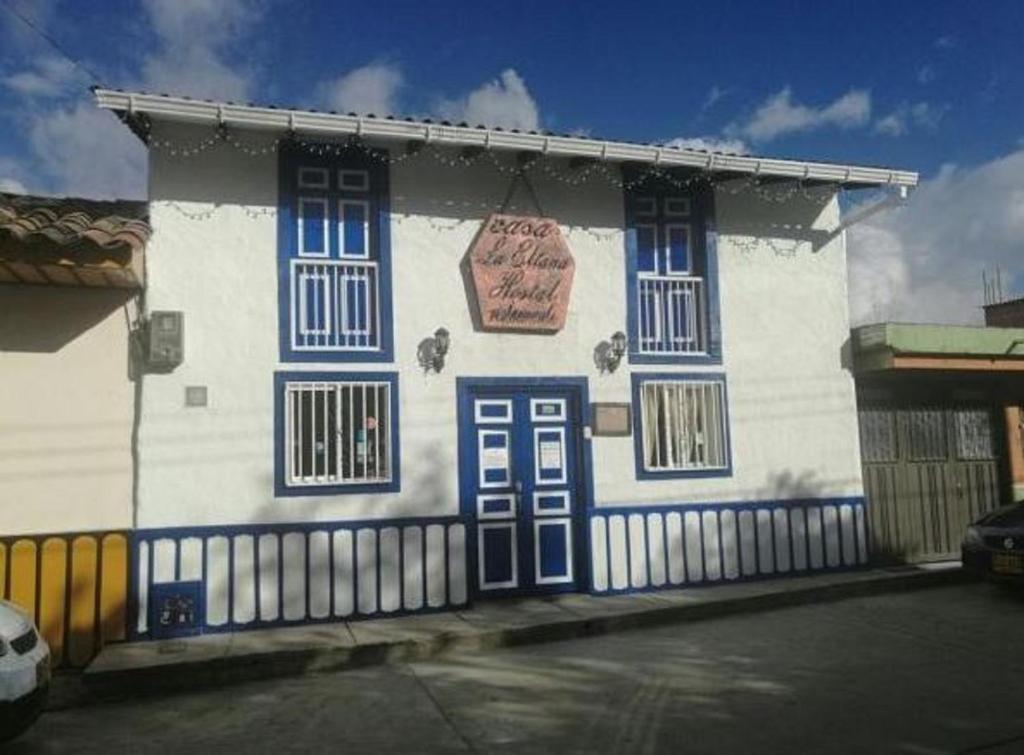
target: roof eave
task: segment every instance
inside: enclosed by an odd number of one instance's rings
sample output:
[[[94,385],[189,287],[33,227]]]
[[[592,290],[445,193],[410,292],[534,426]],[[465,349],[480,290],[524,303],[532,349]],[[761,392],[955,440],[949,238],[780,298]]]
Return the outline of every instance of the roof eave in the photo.
[[[709,170],[721,173],[750,174],[838,184],[851,188],[886,186],[912,188],[918,184],[917,172],[862,166],[745,156],[590,139],[380,118],[195,100],[187,98],[95,88],[94,93],[98,107],[116,112],[141,136],[134,126],[138,116],[204,124],[212,124],[315,135],[356,135],[366,138],[401,141],[417,141],[446,146],[476,147],[538,153],[560,157],[579,157],[624,163],[629,162]]]

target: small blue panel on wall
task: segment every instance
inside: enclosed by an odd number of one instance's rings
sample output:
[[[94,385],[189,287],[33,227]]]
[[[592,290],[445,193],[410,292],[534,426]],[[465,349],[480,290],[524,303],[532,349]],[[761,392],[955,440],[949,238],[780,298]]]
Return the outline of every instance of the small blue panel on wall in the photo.
[[[168,638],[199,635],[203,626],[203,583],[199,581],[156,583],[150,587],[150,612],[149,623],[154,638]]]

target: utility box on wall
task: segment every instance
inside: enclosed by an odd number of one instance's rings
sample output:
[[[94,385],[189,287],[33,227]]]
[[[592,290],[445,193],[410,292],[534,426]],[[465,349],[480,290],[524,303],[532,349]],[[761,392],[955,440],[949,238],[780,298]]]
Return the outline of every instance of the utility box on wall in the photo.
[[[148,347],[146,351],[147,364],[151,369],[160,370],[168,370],[178,366],[183,362],[184,352],[183,329],[183,313],[179,311],[153,311],[148,319],[147,336]]]
[[[204,621],[203,598],[203,584],[199,581],[179,581],[179,582],[153,584],[150,589],[149,598],[151,605],[149,620],[152,633],[155,638],[167,638],[200,635]]]

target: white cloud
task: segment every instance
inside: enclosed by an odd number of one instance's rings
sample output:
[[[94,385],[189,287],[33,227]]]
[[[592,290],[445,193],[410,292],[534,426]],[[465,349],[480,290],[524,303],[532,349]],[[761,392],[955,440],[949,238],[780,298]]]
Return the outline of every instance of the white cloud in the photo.
[[[26,194],[28,189],[19,181],[12,178],[0,177],[0,192],[4,192],[18,194]]]
[[[949,108],[948,105],[937,106],[926,102],[919,102],[914,104],[903,103],[893,111],[876,122],[874,127],[877,132],[894,137],[905,135],[914,126],[932,130],[936,129]]]
[[[935,80],[936,76],[936,73],[934,69],[931,65],[926,64],[919,68],[916,76],[918,83],[923,85],[928,84]]]
[[[910,107],[910,114],[913,121],[919,126],[934,130],[939,124],[941,120],[949,109],[950,105],[946,104],[937,106],[924,102],[920,102]]]
[[[10,158],[0,157],[0,191],[5,192],[22,194],[27,193],[27,189],[24,183],[21,179],[21,169],[19,164]]]
[[[158,49],[143,60],[142,67],[143,87],[153,91],[186,94],[195,97],[244,101],[249,99],[252,83],[249,73],[225,61],[224,52],[240,42],[261,15],[261,6],[251,0],[145,0],[144,4],[152,29],[158,39]]]
[[[41,169],[52,178],[59,192],[79,196],[95,197],[144,198],[146,194],[146,155],[142,143],[109,112],[100,110],[89,100],[82,100],[67,108],[62,107],[34,116],[28,134],[32,150]]]
[[[723,138],[712,136],[702,136],[700,137],[679,137],[666,142],[665,146],[683,149],[690,149],[717,152],[744,154],[748,153],[747,145],[740,139]]]
[[[16,101],[6,114],[27,141],[26,155],[10,170],[0,170],[0,176],[13,188],[86,196],[138,198],[146,197],[146,159],[144,146],[108,112],[97,109],[88,93],[75,96],[75,69],[48,54],[39,54],[32,66],[9,75],[2,82]],[[199,97],[247,100],[252,89],[251,73],[232,64],[227,56],[245,40],[262,14],[261,0],[143,0],[143,5],[155,42],[141,59],[139,77],[126,84],[154,91],[176,92]],[[47,3],[40,5],[41,13],[48,9]]]
[[[896,111],[878,120],[875,125],[875,130],[880,133],[890,136],[900,136],[906,133],[907,129],[907,125],[905,115]]]
[[[790,133],[805,132],[829,126],[845,129],[862,126],[869,122],[871,113],[871,94],[865,90],[851,90],[831,103],[818,107],[810,106],[794,102],[791,89],[786,87],[764,101],[747,121],[730,124],[725,131],[727,136],[747,138],[754,141],[768,141]]]
[[[464,97],[454,100],[442,100],[436,108],[441,117],[454,121],[464,121],[472,125],[496,126],[526,130],[537,130],[539,126],[539,113],[536,103],[519,74],[514,69],[505,69],[497,80],[487,82]]]
[[[699,114],[704,114],[713,107],[731,91],[715,85],[713,85],[706,96],[700,108]]]
[[[70,87],[74,86],[78,72],[73,64],[59,57],[43,56],[34,60],[31,67],[8,75],[3,78],[3,85],[19,94],[32,97],[54,97],[66,94]]]
[[[399,109],[397,99],[399,91],[404,83],[404,77],[399,67],[393,63],[376,62],[353,70],[333,80],[324,82],[319,87],[319,98],[329,109],[360,114],[371,114],[380,115],[395,114]]]
[[[906,206],[874,216],[851,228],[848,235],[851,317],[855,324],[884,320],[921,322],[980,323],[982,295],[981,276],[983,270],[1019,270],[1024,253],[1024,148],[969,170],[946,165],[935,178],[925,182],[912,194]]]

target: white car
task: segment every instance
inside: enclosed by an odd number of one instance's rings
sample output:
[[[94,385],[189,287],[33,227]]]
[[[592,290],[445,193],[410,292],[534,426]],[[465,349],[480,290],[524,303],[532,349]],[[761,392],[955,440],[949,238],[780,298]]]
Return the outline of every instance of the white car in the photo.
[[[18,606],[0,599],[0,742],[15,738],[28,728],[39,716],[48,697],[50,679],[50,649],[27,614]]]

